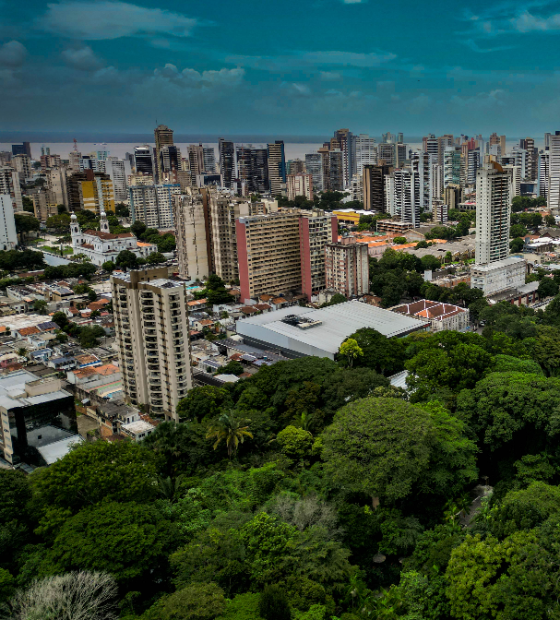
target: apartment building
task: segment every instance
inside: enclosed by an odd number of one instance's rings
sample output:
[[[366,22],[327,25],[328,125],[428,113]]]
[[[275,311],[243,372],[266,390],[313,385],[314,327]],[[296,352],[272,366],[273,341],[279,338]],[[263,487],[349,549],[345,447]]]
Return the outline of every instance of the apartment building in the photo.
[[[155,145],[157,182],[162,183],[163,181],[164,167],[162,155],[162,148],[165,146],[174,146],[173,133],[175,132],[165,125],[159,125],[154,131]]]
[[[48,218],[53,215],[57,215],[58,213],[56,198],[53,191],[41,189],[32,195],[32,199],[34,210],[34,214],[37,219],[42,222],[46,222]]]
[[[0,194],[5,195],[9,195],[12,201],[12,204],[14,211],[19,211],[23,210],[22,197],[18,173],[10,166],[0,167]]]
[[[125,202],[128,198],[128,192],[127,177],[125,169],[125,161],[121,160],[116,157],[108,157],[108,172],[112,180],[114,189],[115,201],[120,202]]]
[[[174,184],[144,185],[137,185],[129,187],[131,217],[133,222],[138,221],[145,223],[148,228],[166,229],[173,228],[174,224],[173,215],[173,198],[181,193],[181,187],[179,183]]]
[[[27,154],[19,154],[12,157],[12,165],[18,174],[21,182],[32,177],[31,160]]]
[[[299,210],[289,210],[260,216],[239,217],[236,224],[237,249],[239,265],[239,277],[241,289],[241,299],[246,300],[264,294],[277,294],[301,290],[301,267]]]
[[[113,182],[107,175],[103,174],[103,177],[97,174],[90,180],[81,181],[79,188],[81,205],[84,210],[92,211],[98,215],[102,212],[115,212],[115,196]]]
[[[54,202],[57,204],[61,204],[68,208],[67,171],[65,167],[56,167],[46,170],[47,188],[54,194]]]
[[[208,196],[207,223],[210,233],[211,252],[212,260],[211,271],[216,274],[226,282],[233,282],[239,279],[238,257],[236,227],[236,221],[242,214],[242,205],[248,205],[234,198],[228,192],[210,191]],[[248,210],[243,213],[248,214]]]
[[[184,397],[193,385],[190,351],[186,290],[183,284],[168,280],[166,267],[131,271],[127,273],[111,276],[111,283],[116,335],[124,391],[129,401],[135,405],[147,405],[151,416],[178,421],[176,408],[180,399]]]
[[[325,268],[325,246],[329,243],[335,243],[338,238],[338,221],[336,216],[319,209],[314,209],[310,211],[300,211],[299,224],[301,268],[301,285],[302,293],[306,295],[309,300],[313,295],[324,289],[326,281]]]
[[[348,297],[369,293],[369,261],[367,244],[358,243],[354,237],[343,237],[340,242],[334,241],[325,245],[325,260],[326,288],[334,290]]]
[[[296,196],[305,196],[306,200],[313,201],[313,185],[312,174],[300,173],[295,174],[291,174],[287,176],[287,195],[289,200],[294,200]]]
[[[270,186],[270,191],[273,197],[281,194],[286,181],[286,168],[284,144],[283,140],[277,140],[273,143],[268,143],[267,148],[268,179]]]
[[[386,177],[390,175],[393,171],[392,165],[380,164],[378,165],[363,165],[363,191],[364,209],[370,211],[374,211],[378,213],[382,213],[387,211],[385,197],[385,187]]]
[[[185,194],[173,196],[173,215],[176,235],[178,264],[178,269],[180,277],[193,280],[202,280],[208,277],[212,271],[212,264],[210,231],[207,225],[208,192],[188,188]]]
[[[14,211],[12,205],[11,197],[8,195],[0,195],[0,250],[11,250],[15,248],[18,242],[15,223]]]

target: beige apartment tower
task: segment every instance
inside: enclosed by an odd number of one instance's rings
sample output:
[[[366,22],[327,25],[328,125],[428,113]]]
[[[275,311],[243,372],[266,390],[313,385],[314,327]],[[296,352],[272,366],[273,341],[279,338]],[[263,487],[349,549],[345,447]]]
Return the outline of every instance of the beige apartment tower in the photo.
[[[186,279],[195,280],[202,280],[207,278],[212,272],[211,268],[212,264],[210,232],[207,222],[208,191],[188,188],[185,194],[174,196],[173,207],[173,216],[176,236],[179,276]]]
[[[369,261],[367,244],[357,243],[355,237],[343,237],[341,242],[326,244],[325,250],[326,288],[345,295],[347,299],[353,296],[369,293]]]
[[[240,217],[236,223],[240,286],[242,300],[255,298],[262,294],[280,294],[301,289],[301,271],[299,210],[290,210],[259,216]]]
[[[111,276],[111,283],[116,335],[124,390],[127,397],[133,405],[147,405],[151,416],[178,421],[176,408],[180,399],[184,397],[193,385],[190,351],[186,290],[183,284],[167,279],[167,268],[160,268],[135,270],[124,274]]]

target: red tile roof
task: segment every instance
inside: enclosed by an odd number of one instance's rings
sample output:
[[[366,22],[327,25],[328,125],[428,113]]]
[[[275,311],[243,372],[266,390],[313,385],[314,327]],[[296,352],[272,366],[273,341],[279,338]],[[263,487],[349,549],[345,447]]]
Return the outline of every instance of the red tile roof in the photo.
[[[21,328],[18,333],[22,336],[27,336],[36,334],[40,333],[40,330],[36,327],[31,327]]]
[[[131,233],[124,233],[114,234],[100,231],[92,230],[85,230],[84,234],[97,237],[101,239],[108,240],[112,240],[122,238],[131,238],[135,236]]]

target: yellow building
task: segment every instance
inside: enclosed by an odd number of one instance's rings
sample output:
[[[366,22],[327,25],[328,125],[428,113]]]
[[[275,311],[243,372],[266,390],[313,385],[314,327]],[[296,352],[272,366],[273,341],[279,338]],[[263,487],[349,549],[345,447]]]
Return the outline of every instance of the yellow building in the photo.
[[[96,177],[92,180],[81,181],[80,186],[81,201],[83,209],[92,211],[97,214],[104,212],[115,212],[115,200],[113,183],[111,179],[105,179]]]
[[[360,214],[353,211],[333,211],[333,213],[337,218],[339,222],[358,226],[360,218]]]

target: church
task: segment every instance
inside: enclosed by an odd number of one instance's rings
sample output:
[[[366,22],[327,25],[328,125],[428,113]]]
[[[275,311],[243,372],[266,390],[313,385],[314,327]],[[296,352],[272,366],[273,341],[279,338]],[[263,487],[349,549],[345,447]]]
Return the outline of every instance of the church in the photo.
[[[100,213],[100,230],[88,230],[82,231],[75,214],[71,214],[71,233],[74,255],[83,254],[89,258],[94,265],[100,266],[107,261],[115,261],[119,253],[124,250],[132,251],[138,258],[146,258],[151,254],[158,251],[157,245],[139,241],[132,232],[116,234],[110,233],[108,220],[105,212]]]

